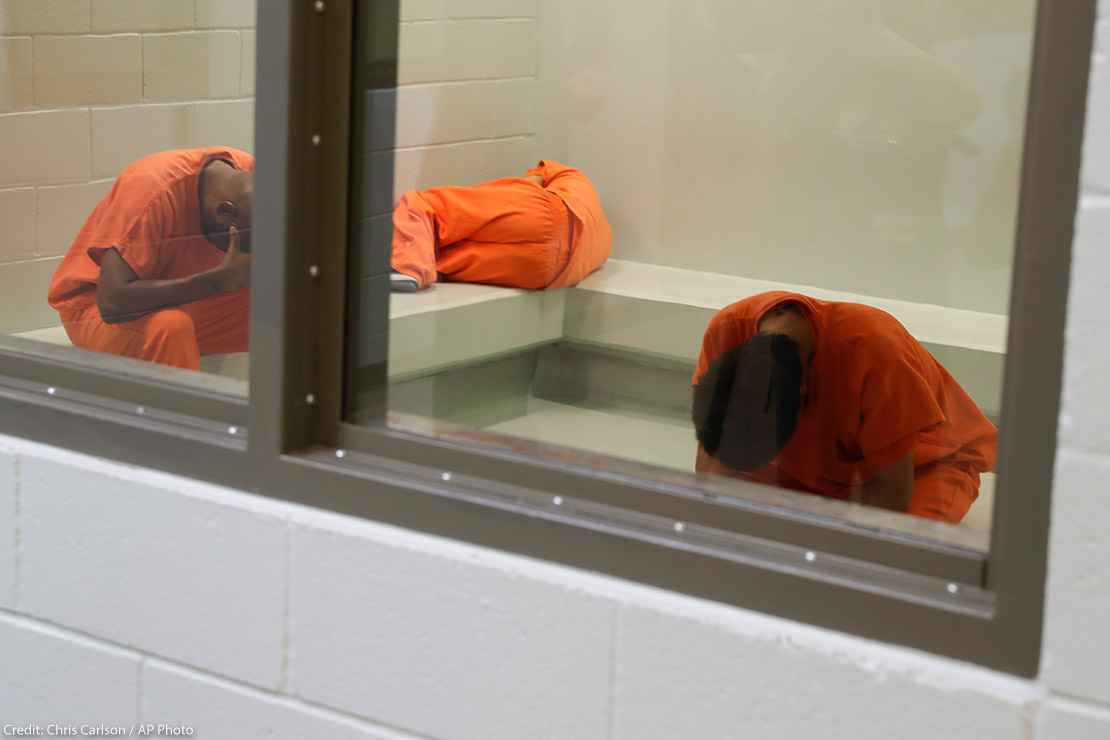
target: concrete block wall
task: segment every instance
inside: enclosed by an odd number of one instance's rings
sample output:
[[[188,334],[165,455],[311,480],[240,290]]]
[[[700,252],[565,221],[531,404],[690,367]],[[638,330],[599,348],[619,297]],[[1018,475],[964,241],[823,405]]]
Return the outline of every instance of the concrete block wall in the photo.
[[[131,162],[155,151],[190,146],[225,144],[248,150],[253,149],[253,118],[256,0],[0,0],[0,162],[0,217],[6,228],[0,239],[0,285],[6,304],[23,307],[0,320],[0,332],[19,332],[56,324],[56,319],[44,302],[49,275],[97,201],[107,193],[118,171]]]
[[[471,738],[477,740],[717,737],[931,738],[1024,738],[1042,702],[1042,687],[960,664],[523,558],[106,462],[6,437],[0,440],[0,561],[13,582],[0,612],[0,651],[16,669],[0,672],[0,702],[6,723],[188,724],[199,738]]]
[[[394,194],[441,185],[464,185],[522,173],[540,157],[535,148],[535,133],[539,125],[536,113],[536,81],[539,55],[538,0],[402,0],[401,9],[399,84],[397,108]],[[381,200],[376,206],[386,212],[392,208],[392,201]]]
[[[1110,404],[1110,349],[1105,344],[1110,321],[1103,304],[1110,278],[1110,179],[1110,3],[1100,0],[1089,92],[1081,184],[1081,202],[1076,224],[1066,340],[1065,369],[1055,482],[1042,673],[1056,700],[1046,721],[1059,738],[1110,737],[1110,577],[1099,563],[1110,559],[1110,491],[1107,482],[1110,469],[1110,424],[1105,413]]]
[[[468,185],[502,177],[521,175],[541,157],[536,145],[538,119],[536,82],[539,55],[538,0],[402,0],[400,7],[398,90],[369,92],[363,101],[372,130],[364,143],[363,172],[367,186],[361,215],[369,219],[370,234],[364,242],[375,244],[361,270],[361,314],[367,317],[382,316],[382,307],[373,301],[376,285],[388,279],[388,249],[393,205],[405,191],[448,185]],[[360,362],[371,362],[385,341],[384,326],[370,317],[360,328]],[[379,135],[386,127],[372,125],[379,116],[395,117],[395,140],[389,141]]]

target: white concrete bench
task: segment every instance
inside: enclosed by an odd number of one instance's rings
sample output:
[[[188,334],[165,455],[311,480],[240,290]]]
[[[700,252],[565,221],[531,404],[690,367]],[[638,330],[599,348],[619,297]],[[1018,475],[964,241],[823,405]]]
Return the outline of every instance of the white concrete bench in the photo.
[[[562,291],[537,292],[467,284],[438,284],[431,290],[413,294],[392,294],[390,314],[390,377],[398,380],[480,360],[514,353],[557,340],[562,336],[565,296]],[[249,375],[249,353],[202,356],[201,371],[246,381]],[[57,345],[71,345],[63,327],[57,325],[14,334],[19,337]]]
[[[859,302],[889,311],[941,361],[988,414],[998,414],[1007,325],[1005,316],[724,275],[612,259],[605,267],[569,291],[527,291],[479,285],[442,283],[417,294],[392,294],[390,313],[390,377],[401,379],[517,352],[561,339],[694,363],[706,325],[716,311],[739,299],[769,290],[791,290],[823,299]],[[202,370],[245,380],[250,369],[247,354],[206,356],[202,361]],[[70,343],[60,325],[23,332],[16,335],[55,344]]]
[[[998,413],[1008,321],[1006,316],[774,282],[611,259],[607,265],[569,292],[563,335],[569,340],[695,363],[704,331],[713,314],[733,302],[765,291],[780,290],[796,292],[820,299],[860,303],[885,310],[895,316],[933,353],[990,416]]]
[[[390,324],[389,372],[391,378],[402,379],[476,361],[507,355],[559,340],[563,335],[566,295],[565,291],[529,291],[472,284],[440,283],[428,290],[413,294],[395,293],[391,295]]]

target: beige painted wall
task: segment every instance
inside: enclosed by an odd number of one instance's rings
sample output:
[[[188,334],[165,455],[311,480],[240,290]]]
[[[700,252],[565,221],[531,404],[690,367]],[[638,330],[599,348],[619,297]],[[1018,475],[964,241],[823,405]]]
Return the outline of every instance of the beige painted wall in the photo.
[[[536,82],[539,48],[537,15],[540,0],[401,0],[402,20],[399,43],[399,83],[396,132],[395,193],[441,185],[463,185],[521,173],[539,159],[534,136],[539,125],[536,106]]]
[[[672,0],[540,0],[540,100],[543,110],[539,142],[545,156],[570,160],[596,180],[615,228],[614,257],[998,313],[1007,309],[1033,1],[899,0],[705,0],[695,3]]]
[[[616,231],[615,257],[996,312],[1005,311],[1032,0],[973,5],[946,0],[928,15],[916,15],[911,0],[764,3],[711,0],[701,3],[563,0],[403,0],[395,192],[447,183],[475,182],[518,172],[543,155],[581,166],[598,182]],[[18,285],[20,301],[38,301],[37,284],[69,240],[122,165],[157,149],[213,143],[252,147],[254,0],[0,0],[0,216],[7,227],[0,241],[0,285]],[[17,323],[42,322],[40,307]]]
[[[56,317],[46,304],[47,283],[54,267],[96,202],[108,191],[117,172],[132,161],[162,149],[219,144],[253,149],[255,0],[0,0],[0,195],[0,301],[0,332],[19,332],[56,324]]]

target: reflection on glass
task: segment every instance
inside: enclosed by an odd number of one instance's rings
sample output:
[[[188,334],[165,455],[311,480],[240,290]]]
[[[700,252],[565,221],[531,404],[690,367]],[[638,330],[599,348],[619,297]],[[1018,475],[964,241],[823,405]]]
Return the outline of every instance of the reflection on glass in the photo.
[[[468,1],[437,9],[401,1],[397,38],[363,33],[364,59],[399,58],[397,76],[364,74],[356,185],[362,248],[353,258],[358,306],[352,313],[350,419],[427,430],[415,417],[435,418],[442,432],[462,425],[672,469],[770,483],[786,506],[805,506],[809,494],[875,506],[984,531],[989,527],[999,402],[1034,3],[917,3],[912,0],[637,2],[630,0],[541,0],[535,17],[471,20]],[[566,165],[581,191],[558,187]],[[487,56],[463,53],[470,48],[498,49]]]
[[[46,2],[0,8],[0,57],[11,62],[0,68],[0,149],[4,163],[0,177],[0,213],[7,227],[0,241],[0,294],[5,295],[0,332],[48,344],[71,346],[192,370],[206,370],[245,381],[247,372],[252,177],[255,3],[237,0],[195,8],[185,3],[141,15],[105,4],[88,14],[58,14]]]

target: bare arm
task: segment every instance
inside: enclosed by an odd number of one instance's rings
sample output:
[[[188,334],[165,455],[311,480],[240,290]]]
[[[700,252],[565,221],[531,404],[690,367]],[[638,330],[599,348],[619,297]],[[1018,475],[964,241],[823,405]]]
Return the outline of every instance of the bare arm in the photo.
[[[877,471],[871,479],[853,491],[853,499],[869,505],[896,511],[904,512],[908,510],[913,491],[914,480],[913,454],[911,451],[894,463]]]
[[[740,477],[738,473],[717,460],[706,452],[703,446],[699,443],[698,445],[695,466],[696,473],[711,473],[731,477]]]
[[[184,278],[164,280],[141,280],[115,248],[103,252],[97,290],[98,308],[105,323],[112,324],[134,320],[159,309],[193,302],[218,293],[236,291],[249,285],[250,256],[240,253],[238,234],[233,228],[227,256],[218,268]]]

